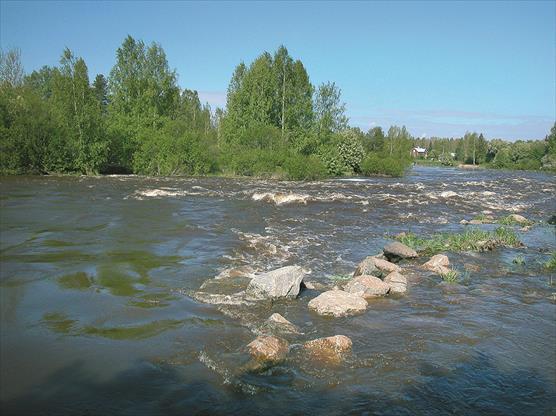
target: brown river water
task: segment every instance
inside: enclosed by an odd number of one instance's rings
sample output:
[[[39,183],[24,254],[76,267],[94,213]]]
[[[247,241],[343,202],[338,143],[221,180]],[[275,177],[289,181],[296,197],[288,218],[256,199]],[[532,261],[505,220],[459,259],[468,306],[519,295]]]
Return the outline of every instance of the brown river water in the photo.
[[[0,409],[2,414],[155,415],[225,414],[384,415],[446,414],[556,415],[556,277],[543,266],[556,248],[555,227],[545,223],[556,210],[556,176],[539,173],[416,167],[403,179],[379,178],[332,180],[302,183],[215,178],[77,177],[0,177],[0,302]],[[409,264],[407,295],[371,300],[365,314],[344,318],[324,318],[308,310],[307,303],[320,292],[304,289],[298,299],[229,308],[197,301],[194,295],[202,285],[222,294],[242,286],[242,279],[207,280],[232,267],[249,265],[255,272],[298,264],[309,272],[306,279],[329,286],[351,273],[363,257],[378,253],[394,234],[408,230],[423,236],[466,229],[459,221],[483,214],[500,217],[516,212],[536,222],[528,232],[514,227],[525,247],[496,249],[485,253],[446,253],[462,277],[459,283],[450,284]],[[287,361],[261,372],[245,372],[246,345],[255,338],[256,327],[276,311],[298,326],[303,333],[291,338]],[[306,340],[338,334],[351,337],[354,351],[344,362],[335,365],[307,360],[300,347]],[[497,225],[478,225],[489,231]]]

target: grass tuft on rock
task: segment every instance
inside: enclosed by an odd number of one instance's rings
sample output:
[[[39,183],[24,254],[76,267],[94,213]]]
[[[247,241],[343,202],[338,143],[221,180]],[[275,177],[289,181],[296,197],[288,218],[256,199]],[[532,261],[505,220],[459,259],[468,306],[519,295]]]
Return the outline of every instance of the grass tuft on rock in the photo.
[[[430,256],[445,251],[452,251],[456,252],[469,251],[487,251],[499,246],[518,247],[522,245],[516,233],[511,229],[504,227],[500,227],[493,231],[486,231],[478,229],[470,229],[460,233],[444,234],[436,234],[426,238],[419,237],[412,233],[408,233],[397,237],[398,241],[414,249],[424,255]]]

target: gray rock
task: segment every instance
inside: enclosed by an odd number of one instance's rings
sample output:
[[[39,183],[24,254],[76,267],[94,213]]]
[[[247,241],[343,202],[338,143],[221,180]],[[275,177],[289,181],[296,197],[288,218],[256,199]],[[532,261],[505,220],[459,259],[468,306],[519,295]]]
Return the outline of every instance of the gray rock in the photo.
[[[282,335],[299,334],[301,333],[296,325],[295,325],[278,313],[273,313],[261,326],[258,332],[263,334]]]
[[[402,271],[401,267],[395,264],[384,259],[376,258],[378,257],[373,257],[373,261],[375,265],[382,273],[382,274],[387,275],[392,272],[400,272]]]
[[[362,297],[367,298],[385,295],[389,292],[390,286],[377,277],[365,275],[363,275],[354,278],[347,283],[344,288],[345,291]]]
[[[350,316],[362,313],[366,310],[368,304],[366,300],[359,296],[340,290],[331,290],[323,293],[310,301],[308,305],[309,309],[314,311],[321,315],[339,317]]]
[[[399,242],[393,242],[386,245],[383,250],[386,257],[389,261],[393,262],[397,262],[402,259],[409,259],[418,257],[417,252],[413,249]]]
[[[289,298],[293,298],[297,297],[300,291],[301,282],[303,281],[304,273],[303,269],[298,266],[288,266],[265,273],[259,274],[254,277],[249,284],[246,290],[247,298],[257,300],[262,299]]]
[[[388,261],[377,256],[367,256],[364,260],[360,262],[355,271],[353,277],[364,275],[369,275],[381,277],[385,276],[389,273],[393,271],[401,271],[401,268],[395,264]]]
[[[388,284],[390,288],[390,293],[395,293],[402,294],[407,291],[407,279],[403,275],[398,272],[394,271],[384,278],[384,283]]]
[[[375,260],[372,256],[368,256],[358,264],[353,276],[356,277],[362,275],[373,275],[378,274],[379,270],[375,264]]]

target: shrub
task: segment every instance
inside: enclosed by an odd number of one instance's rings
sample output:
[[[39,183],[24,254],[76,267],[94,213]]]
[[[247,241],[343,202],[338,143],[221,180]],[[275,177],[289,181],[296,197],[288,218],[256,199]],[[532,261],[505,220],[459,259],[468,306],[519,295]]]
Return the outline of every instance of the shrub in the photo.
[[[287,158],[284,164],[284,168],[286,172],[287,179],[292,180],[315,180],[323,178],[327,176],[327,171],[326,167],[318,157],[314,156],[306,156],[295,154]]]
[[[362,162],[361,170],[363,174],[367,176],[378,175],[384,175],[396,177],[402,177],[407,166],[407,162],[403,160],[389,157],[382,157],[381,155],[374,153],[370,153]]]

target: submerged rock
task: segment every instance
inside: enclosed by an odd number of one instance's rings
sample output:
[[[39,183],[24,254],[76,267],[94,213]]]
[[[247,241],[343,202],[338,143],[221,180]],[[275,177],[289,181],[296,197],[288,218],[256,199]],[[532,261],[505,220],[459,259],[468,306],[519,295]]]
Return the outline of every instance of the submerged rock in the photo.
[[[308,305],[309,309],[314,311],[321,315],[340,317],[351,316],[365,312],[368,304],[366,300],[359,296],[340,290],[332,290],[323,293],[310,301]]]
[[[302,268],[298,266],[287,266],[269,272],[256,275],[249,284],[246,290],[247,298],[256,300],[269,298],[272,299],[285,297],[286,298],[295,298],[299,294],[302,281],[304,276],[304,272]]]
[[[401,268],[395,264],[388,261],[384,259],[379,258],[376,256],[367,256],[364,260],[360,262],[355,271],[353,276],[355,277],[363,275],[370,275],[379,276],[386,275],[393,271],[401,271]]]
[[[434,272],[440,267],[448,267],[450,264],[449,259],[446,255],[442,254],[438,254],[431,257],[430,260],[423,264],[422,267],[427,270],[433,271]]]
[[[246,265],[241,267],[229,268],[224,270],[219,273],[214,279],[218,280],[230,278],[245,277],[251,277],[255,271],[251,266]]]
[[[259,330],[260,333],[271,334],[279,334],[283,335],[294,334],[300,334],[298,327],[289,321],[278,313],[274,313],[262,324]]]
[[[384,278],[384,283],[389,284],[389,293],[396,293],[401,294],[407,292],[407,279],[403,275],[398,272],[394,271]]]
[[[346,353],[350,352],[352,348],[352,342],[349,337],[342,335],[337,335],[329,337],[320,338],[306,342],[304,345],[305,350],[309,352],[313,357],[322,360],[336,363],[342,360]]]
[[[247,345],[250,354],[255,360],[265,362],[278,362],[284,360],[288,352],[289,348],[288,342],[280,338],[272,336],[260,336]]]
[[[418,257],[417,252],[413,249],[399,242],[393,242],[386,245],[383,250],[384,254],[389,261],[393,262],[397,262],[402,259],[410,259]]]
[[[387,294],[390,288],[390,286],[377,277],[367,275],[363,275],[354,278],[347,283],[344,288],[345,291],[365,298],[380,296]]]
[[[250,306],[253,303],[249,301],[245,298],[245,293],[244,291],[231,294],[228,295],[224,294],[216,294],[199,291],[191,294],[191,297],[201,302],[209,304],[218,305]]]

